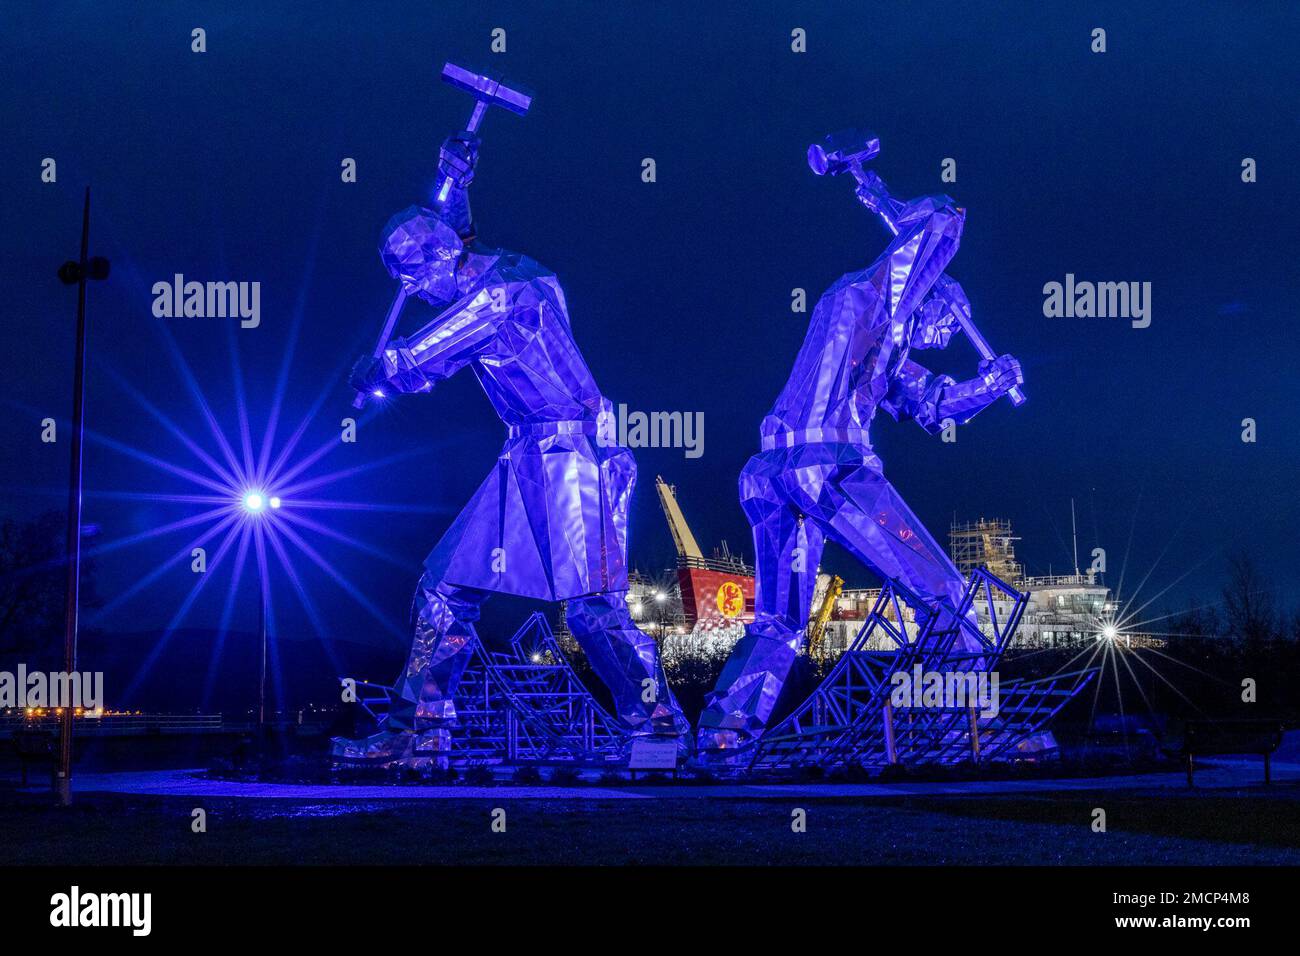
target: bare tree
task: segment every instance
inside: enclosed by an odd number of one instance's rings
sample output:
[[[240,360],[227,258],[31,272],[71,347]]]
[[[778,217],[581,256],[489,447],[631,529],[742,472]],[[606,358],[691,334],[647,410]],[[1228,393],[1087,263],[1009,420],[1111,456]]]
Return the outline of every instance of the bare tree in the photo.
[[[1279,616],[1271,584],[1263,575],[1249,555],[1241,550],[1228,555],[1229,580],[1222,592],[1227,632],[1231,637],[1249,644],[1265,643],[1278,636]]]
[[[25,653],[51,644],[62,623],[66,584],[66,571],[63,558],[63,540],[66,518],[62,512],[50,511],[28,521],[5,520],[0,526],[0,653]]]
[[[1213,638],[1222,635],[1223,627],[1216,606],[1200,607],[1190,603],[1186,610],[1176,614],[1171,614],[1168,629],[1170,636],[1197,639]]]

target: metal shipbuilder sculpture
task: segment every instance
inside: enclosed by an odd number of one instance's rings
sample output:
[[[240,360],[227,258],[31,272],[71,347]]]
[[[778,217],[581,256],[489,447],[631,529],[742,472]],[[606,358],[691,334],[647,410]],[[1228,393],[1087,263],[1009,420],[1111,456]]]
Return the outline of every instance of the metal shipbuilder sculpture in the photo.
[[[898,420],[911,419],[933,434],[942,430],[947,419],[962,424],[1005,393],[1020,403],[1020,364],[1008,354],[995,358],[969,320],[969,304],[959,284],[944,274],[960,243],[966,212],[945,195],[904,202],[893,199],[879,177],[860,166],[880,150],[877,138],[849,131],[809,150],[809,161],[816,173],[850,171],[858,181],[857,196],[896,235],[883,253],[865,269],[844,275],[819,299],[789,381],[760,427],[762,450],[749,461],[740,478],[741,503],[752,526],[756,556],[756,616],[725,667],[701,717],[698,742],[703,750],[723,750],[742,745],[763,731],[802,641],[824,539],[835,540],[880,576],[897,579],[925,600],[954,615],[965,588],[963,577],[885,477],[867,431],[879,408]],[[913,351],[945,347],[959,324],[984,355],[976,377],[962,382],[932,374],[911,358]],[[964,632],[957,648],[978,651],[978,640]]]
[[[602,396],[574,340],[561,287],[553,273],[524,255],[485,247],[474,236],[466,191],[473,177],[479,143],[473,132],[485,106],[515,92],[486,78],[459,70],[451,80],[480,99],[468,131],[450,137],[441,150],[438,210],[411,206],[390,220],[381,249],[383,263],[401,285],[395,312],[410,294],[440,310],[434,320],[410,337],[397,339],[357,365],[351,382],[362,396],[387,391],[423,393],[467,366],[473,371],[509,432],[494,468],[426,560],[413,607],[413,644],[381,731],[369,740],[342,745],[341,756],[417,759],[446,751],[456,718],[453,696],[467,660],[481,603],[493,592],[567,603],[567,623],[598,676],[611,690],[617,715],[637,733],[683,734],[689,729],[667,685],[655,642],[634,625],[627,608],[627,513],[637,470],[631,452],[597,435],[610,416],[610,403]]]

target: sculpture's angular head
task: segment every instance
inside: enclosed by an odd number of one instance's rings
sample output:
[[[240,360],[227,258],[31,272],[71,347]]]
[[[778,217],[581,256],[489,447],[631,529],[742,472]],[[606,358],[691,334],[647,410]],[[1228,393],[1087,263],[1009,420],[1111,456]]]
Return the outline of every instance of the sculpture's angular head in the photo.
[[[465,245],[454,227],[445,221],[435,211],[419,206],[411,206],[392,217],[385,228],[380,250],[381,257],[390,275],[400,280],[409,294],[415,294],[435,304],[450,302],[458,296],[456,272]]]
[[[963,231],[966,214],[965,208],[957,206],[955,200],[943,194],[937,194],[918,197],[904,204],[895,216],[894,223],[899,231],[905,231],[907,227],[926,222],[928,232],[944,235],[954,241],[959,241]]]

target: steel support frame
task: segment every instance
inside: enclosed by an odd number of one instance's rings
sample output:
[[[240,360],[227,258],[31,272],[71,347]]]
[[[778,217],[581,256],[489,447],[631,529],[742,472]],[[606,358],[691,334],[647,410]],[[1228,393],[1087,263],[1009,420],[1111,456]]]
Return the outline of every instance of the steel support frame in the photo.
[[[470,659],[455,691],[456,721],[451,727],[450,762],[462,764],[523,763],[531,762],[601,764],[617,763],[625,758],[631,734],[593,698],[570,665],[541,612],[532,614],[514,635],[508,652],[489,652],[476,637],[469,651]],[[360,704],[377,720],[383,720],[392,699],[393,689],[382,685],[358,684]]]
[[[957,614],[943,614],[897,581],[888,580],[851,648],[843,654],[832,671],[804,703],[729,763],[733,772],[752,773],[815,767],[831,769],[854,765],[876,770],[893,763],[913,765],[948,764],[975,758],[983,762],[1008,758],[1019,744],[1038,731],[1095,676],[1095,669],[1002,685],[998,713],[987,717],[964,708],[902,707],[891,705],[892,675],[919,667],[925,672],[993,671],[1009,645],[1028,598],[983,568],[972,573]],[[986,608],[991,634],[983,634],[967,618],[977,600]],[[979,641],[980,652],[954,652],[962,630]],[[893,651],[869,651],[864,648],[883,635],[894,645]],[[917,625],[916,636],[909,640],[904,609],[911,609]],[[998,599],[1011,605],[1007,613],[998,613]]]

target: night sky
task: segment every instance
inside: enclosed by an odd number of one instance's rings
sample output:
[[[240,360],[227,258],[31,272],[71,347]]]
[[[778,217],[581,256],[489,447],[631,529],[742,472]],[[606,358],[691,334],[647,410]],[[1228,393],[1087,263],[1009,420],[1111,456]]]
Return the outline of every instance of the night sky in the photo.
[[[805,287],[811,304],[840,274],[866,266],[886,241],[845,180],[812,176],[803,157],[808,144],[843,126],[870,126],[884,143],[875,167],[900,197],[946,190],[969,210],[963,246],[951,266],[993,347],[1021,358],[1029,404],[997,403],[947,443],[881,416],[872,432],[889,478],[942,542],[952,516],[1011,518],[1032,573],[1070,569],[1070,498],[1077,499],[1081,553],[1106,547],[1114,586],[1127,556],[1125,596],[1149,573],[1140,601],[1170,587],[1151,610],[1216,600],[1228,551],[1243,547],[1267,567],[1282,605],[1300,604],[1295,478],[1300,472],[1300,380],[1295,373],[1300,282],[1296,178],[1299,9],[1294,4],[1101,6],[890,2],[867,4],[720,4],[268,3],[244,14],[205,5],[8,3],[0,13],[3,199],[0,205],[4,315],[3,515],[21,518],[65,504],[68,443],[41,444],[39,420],[70,417],[75,294],[54,278],[59,263],[75,255],[83,187],[93,187],[92,251],[112,259],[113,279],[91,289],[86,522],[100,528],[94,548],[185,518],[196,506],[114,495],[193,493],[194,485],[123,452],[126,447],[202,472],[195,455],[130,396],[129,385],[211,455],[218,450],[166,343],[170,335],[235,448],[239,443],[237,363],[256,449],[276,394],[282,394],[281,441],[316,407],[296,455],[336,439],[351,399],[345,372],[372,344],[394,289],[376,254],[389,215],[429,196],[441,138],[464,124],[472,101],[436,78],[446,59],[501,71],[537,94],[527,117],[491,112],[472,198],[481,237],[544,262],[563,282],[577,339],[606,396],[633,409],[705,413],[705,455],[640,448],[630,557],[644,571],[670,567],[673,549],[652,485],[656,472],[675,483],[698,540],[753,554],[735,483],[805,334],[808,316],[790,313],[791,289]],[[414,450],[421,453],[332,483],[319,497],[423,510],[313,511],[312,518],[386,554],[388,561],[316,534],[308,537],[345,583],[381,614],[383,625],[309,559],[294,560],[332,638],[388,646],[397,666],[410,597],[423,558],[490,468],[504,432],[469,371],[426,396],[405,396],[363,422],[358,443],[335,447],[305,474],[330,474]],[[232,319],[154,319],[150,286],[178,272],[188,279],[261,281],[262,326],[240,330]],[[1042,286],[1069,273],[1086,280],[1152,282],[1152,326],[1134,330],[1126,319],[1044,319]],[[107,633],[165,628],[195,581],[185,562],[95,625]],[[187,546],[193,531],[160,536],[98,557],[98,590],[109,599]],[[273,582],[282,640],[317,640],[291,588]],[[217,626],[230,568],[193,602],[183,627]],[[948,351],[913,356],[960,378],[974,373],[975,352],[959,337]],[[833,546],[824,565],[862,586],[872,578]],[[254,627],[251,589],[231,627]],[[1109,52],[1090,53],[1090,31],[1105,27]],[[191,28],[206,28],[208,53],[190,52]],[[507,30],[507,53],[488,52],[493,27]],[[1242,157],[1258,160],[1258,183],[1241,182]],[[40,182],[42,158],[57,159],[58,183]],[[358,183],[340,182],[342,158],[357,159]],[[808,53],[790,52],[792,28],[807,30]],[[407,332],[431,316],[422,304],[407,311]],[[943,158],[957,159],[957,182],[940,183]],[[642,158],[656,159],[658,182],[641,182]],[[1258,420],[1258,442],[1240,440],[1245,417]]]

